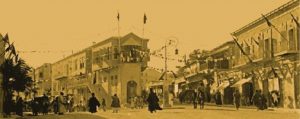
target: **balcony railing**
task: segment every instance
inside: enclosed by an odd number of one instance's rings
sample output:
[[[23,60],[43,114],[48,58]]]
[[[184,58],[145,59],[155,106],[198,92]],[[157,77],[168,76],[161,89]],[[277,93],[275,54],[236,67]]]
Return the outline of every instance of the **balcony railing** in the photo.
[[[277,56],[288,54],[295,53],[299,53],[299,50],[297,50],[296,45],[296,43],[286,41],[282,41],[282,43],[281,41],[278,48],[277,46],[277,48],[274,55]]]

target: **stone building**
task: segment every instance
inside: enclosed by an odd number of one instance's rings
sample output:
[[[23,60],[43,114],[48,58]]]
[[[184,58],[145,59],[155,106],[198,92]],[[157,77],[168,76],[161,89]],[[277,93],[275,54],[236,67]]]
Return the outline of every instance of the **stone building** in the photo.
[[[250,81],[248,88],[243,86],[235,85],[241,92],[245,93],[245,90],[261,90],[268,100],[268,105],[271,106],[271,100],[270,93],[274,91],[278,91],[280,95],[280,102],[282,107],[287,108],[299,108],[300,94],[299,87],[300,83],[299,70],[299,51],[300,49],[299,26],[297,26],[297,21],[299,24],[299,0],[293,0],[266,14],[265,17],[261,17],[232,33],[232,35],[236,37],[238,42],[246,53],[245,56],[236,45],[234,52],[233,69],[237,69],[229,75],[234,75],[238,79],[240,84]],[[269,23],[266,23],[268,19]]]
[[[34,76],[32,78],[34,82],[35,80],[35,84],[37,87],[37,92],[36,96],[40,96],[44,94],[50,95],[51,93],[52,80],[51,75],[51,65],[50,63],[46,63],[42,65],[41,66],[34,69],[33,74]]]
[[[120,99],[121,103],[124,104],[128,102],[130,97],[138,96],[141,95],[142,88],[141,83],[141,73],[146,67],[149,60],[149,50],[147,46],[148,39],[141,38],[136,35],[132,33],[130,33],[122,37],[113,37],[106,39],[91,46],[77,53],[71,55],[57,62],[52,65],[52,78],[58,81],[58,84],[56,88],[60,91],[63,91],[67,94],[74,95],[75,99],[75,103],[78,103],[80,100],[86,102],[89,97],[90,97],[92,92],[95,93],[98,99],[105,98],[109,106],[111,102],[111,95],[117,94]]]

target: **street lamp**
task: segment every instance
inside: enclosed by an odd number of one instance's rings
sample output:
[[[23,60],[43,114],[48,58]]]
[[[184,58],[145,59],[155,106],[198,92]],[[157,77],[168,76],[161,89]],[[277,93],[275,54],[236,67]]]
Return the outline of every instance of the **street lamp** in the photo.
[[[167,72],[168,74],[168,69],[167,60],[168,62],[167,53],[167,46],[172,46],[173,44],[176,48],[175,51],[175,55],[179,54],[178,53],[177,45],[178,43],[178,39],[175,37],[168,37],[170,38],[166,39],[165,45],[164,50],[165,48],[165,58],[164,56],[165,62],[165,78],[163,82],[163,107],[171,107],[170,103],[169,102],[169,87],[170,81],[168,81],[168,77]]]

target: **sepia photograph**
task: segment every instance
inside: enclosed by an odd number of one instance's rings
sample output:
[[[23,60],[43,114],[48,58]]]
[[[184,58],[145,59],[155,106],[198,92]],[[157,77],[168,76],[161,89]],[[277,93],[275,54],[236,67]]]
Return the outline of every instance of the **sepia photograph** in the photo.
[[[0,119],[166,119],[300,119],[300,4],[300,0],[0,0]]]

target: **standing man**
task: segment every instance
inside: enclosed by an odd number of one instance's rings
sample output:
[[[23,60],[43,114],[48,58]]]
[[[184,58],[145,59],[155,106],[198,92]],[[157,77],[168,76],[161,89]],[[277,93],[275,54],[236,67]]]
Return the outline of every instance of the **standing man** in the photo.
[[[102,98],[102,103],[101,101],[102,108],[105,113],[106,110],[106,102],[104,98]]]
[[[20,97],[17,99],[16,108],[16,114],[23,117],[23,111],[24,103],[22,97]]]
[[[234,94],[233,93],[234,101],[237,111],[239,109],[240,105],[240,100],[241,96],[239,90],[236,90]]]
[[[43,114],[44,115],[48,114],[49,100],[48,96],[45,94],[44,94],[42,98],[42,102]]]
[[[96,98],[94,93],[92,93],[92,97],[89,99],[88,104],[89,108],[89,112],[93,113],[97,112],[97,107],[100,107],[100,104],[97,98]]]
[[[222,105],[222,99],[221,98],[222,96],[219,90],[218,89],[215,95],[215,99],[217,107],[218,106]]]
[[[60,96],[58,98],[58,109],[59,107],[58,113],[59,115],[63,115],[66,111],[65,105],[66,103],[64,102],[66,102],[64,97],[64,93],[62,92],[60,92]]]
[[[204,109],[205,96],[204,91],[203,93],[200,89],[198,92],[199,92],[197,98],[198,96],[198,101],[200,105],[200,109]]]
[[[114,94],[114,96],[112,96],[112,101],[111,106],[113,110],[113,113],[118,113],[119,111],[120,105],[120,101],[117,95],[118,94]]]
[[[197,107],[197,103],[198,99],[197,96],[198,98],[197,94],[197,90],[196,88],[193,92],[193,101],[194,109],[198,108]]]

